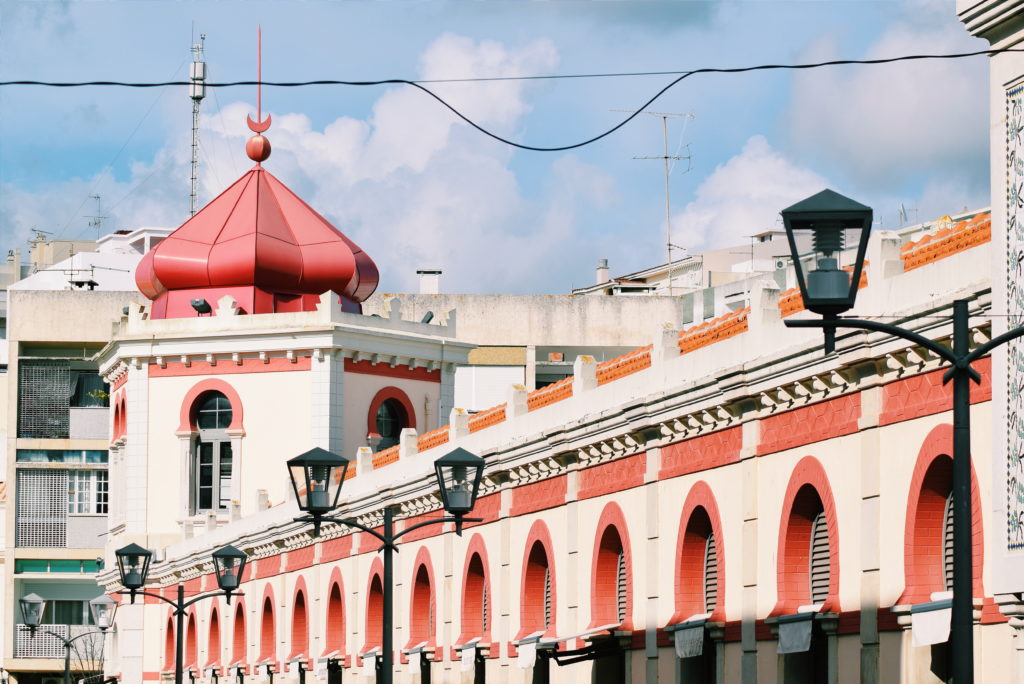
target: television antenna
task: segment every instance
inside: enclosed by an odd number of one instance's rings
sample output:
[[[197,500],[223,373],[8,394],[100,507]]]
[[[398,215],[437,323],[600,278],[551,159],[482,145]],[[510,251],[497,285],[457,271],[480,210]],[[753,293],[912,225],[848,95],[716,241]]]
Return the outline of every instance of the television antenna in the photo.
[[[681,249],[672,243],[669,177],[674,167],[674,163],[685,159],[688,163],[686,173],[690,170],[690,154],[680,155],[687,122],[695,117],[692,113],[676,113],[658,112],[646,110],[611,110],[618,112],[634,114],[638,113],[661,117],[663,124],[663,154],[655,156],[633,156],[634,160],[662,160],[664,165],[666,240],[668,275],[668,295],[673,297],[673,248]],[[667,123],[669,118],[684,118],[684,124],[675,154],[670,155],[668,148]],[[673,163],[670,168],[670,161]]]

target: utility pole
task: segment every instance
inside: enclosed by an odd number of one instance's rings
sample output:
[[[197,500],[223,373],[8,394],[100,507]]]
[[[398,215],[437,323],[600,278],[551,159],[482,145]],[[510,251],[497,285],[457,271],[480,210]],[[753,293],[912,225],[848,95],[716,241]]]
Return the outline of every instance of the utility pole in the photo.
[[[666,241],[668,272],[668,295],[673,297],[673,248],[676,247],[672,242],[669,177],[671,172],[669,161],[690,160],[690,155],[680,156],[678,148],[675,155],[670,155],[668,150],[667,123],[669,118],[693,119],[694,115],[690,113],[669,113],[644,110],[638,112],[626,110],[612,110],[624,112],[648,114],[662,118],[663,124],[663,154],[659,156],[637,156],[633,159],[642,160],[662,160],[664,166],[665,200]]]
[[[205,34],[200,34],[200,42],[192,45],[194,60],[190,67],[190,78],[189,95],[193,104],[192,131],[192,149],[190,191],[190,216],[194,216],[198,209],[198,183],[199,147],[200,104],[205,96],[206,65],[203,59],[203,52],[205,40]]]

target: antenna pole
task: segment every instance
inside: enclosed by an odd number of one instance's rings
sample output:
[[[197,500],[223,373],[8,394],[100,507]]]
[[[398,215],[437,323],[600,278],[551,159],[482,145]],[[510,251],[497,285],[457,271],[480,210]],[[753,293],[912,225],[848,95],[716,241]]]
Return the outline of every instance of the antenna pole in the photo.
[[[669,113],[648,111],[644,110],[638,113],[661,117],[663,122],[663,154],[659,156],[637,157],[633,158],[646,160],[659,159],[663,160],[664,167],[665,195],[666,247],[667,251],[668,283],[668,296],[674,296],[673,275],[673,250],[674,246],[672,242],[670,193],[669,177],[671,172],[669,160],[677,161],[683,159],[689,160],[690,156],[670,155],[668,150],[667,121],[669,117],[693,119],[694,115],[690,113]],[[626,110],[612,110],[616,111],[628,111]]]
[[[192,49],[195,61],[191,64],[189,94],[193,104],[192,121],[192,149],[190,191],[190,216],[194,216],[198,209],[198,189],[200,104],[205,95],[206,64],[203,60],[203,52],[205,40],[205,34],[200,34],[200,42],[193,44]]]
[[[98,193],[88,196],[97,201],[97,206],[96,215],[87,217],[91,219],[88,225],[93,228],[95,228],[96,234],[96,239],[98,240],[101,234],[102,220],[108,217],[102,215],[101,204],[101,197]]]

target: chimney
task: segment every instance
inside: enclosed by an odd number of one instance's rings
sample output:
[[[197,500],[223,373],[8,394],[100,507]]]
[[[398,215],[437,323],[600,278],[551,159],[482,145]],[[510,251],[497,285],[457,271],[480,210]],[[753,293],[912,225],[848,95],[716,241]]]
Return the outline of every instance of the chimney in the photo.
[[[607,282],[609,279],[608,259],[599,259],[596,269],[596,284],[601,284]]]
[[[417,271],[419,278],[419,294],[439,294],[439,281],[442,271],[438,269],[423,269]]]

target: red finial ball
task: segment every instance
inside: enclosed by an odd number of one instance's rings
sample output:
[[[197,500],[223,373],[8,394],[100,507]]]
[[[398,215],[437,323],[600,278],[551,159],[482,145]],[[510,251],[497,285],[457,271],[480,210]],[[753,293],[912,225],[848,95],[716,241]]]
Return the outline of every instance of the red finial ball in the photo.
[[[268,139],[262,135],[254,135],[246,142],[246,152],[248,157],[254,161],[259,162],[265,161],[270,156],[271,150],[271,146]]]

